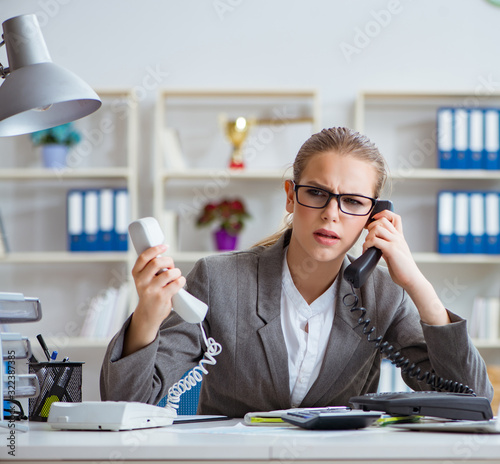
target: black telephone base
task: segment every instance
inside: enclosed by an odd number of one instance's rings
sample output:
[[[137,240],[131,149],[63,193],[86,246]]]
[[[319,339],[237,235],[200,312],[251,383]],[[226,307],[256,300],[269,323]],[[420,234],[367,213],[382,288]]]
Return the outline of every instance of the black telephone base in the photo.
[[[366,411],[382,411],[392,415],[419,415],[458,420],[488,420],[492,418],[493,414],[490,403],[487,398],[464,393],[422,391],[420,392],[398,392],[376,393],[353,397],[348,400],[354,408]]]

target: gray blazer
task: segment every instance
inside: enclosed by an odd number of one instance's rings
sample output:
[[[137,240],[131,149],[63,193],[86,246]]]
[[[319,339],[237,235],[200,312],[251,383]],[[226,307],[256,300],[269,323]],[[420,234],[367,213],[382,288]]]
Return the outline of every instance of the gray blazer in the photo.
[[[246,412],[291,408],[287,354],[280,317],[281,279],[284,248],[289,241],[290,233],[286,233],[275,245],[208,257],[199,261],[187,278],[189,292],[207,303],[210,308],[203,323],[208,336],[222,344],[222,351],[218,356],[216,365],[208,366],[209,373],[203,379],[198,410],[199,414],[223,414],[233,417],[242,417]],[[452,323],[446,326],[428,326],[420,321],[418,312],[405,292],[393,282],[385,268],[379,266],[357,294],[376,330],[376,335],[381,335],[424,371],[435,371],[437,375],[450,380],[456,380],[473,388],[478,395],[492,398],[493,390],[487,376],[485,364],[469,338],[464,320],[450,312]],[[195,366],[202,357],[205,349],[199,325],[186,323],[173,312],[162,324],[155,342],[122,359],[123,338],[129,319],[110,342],[101,371],[101,396],[103,400],[141,401],[156,404],[165,396],[169,387],[182,377],[185,371]],[[324,360],[318,377],[302,402],[301,407],[348,405],[350,397],[376,391],[379,379],[381,355],[367,339],[358,323],[359,312],[352,312],[342,303],[342,297],[352,289],[342,278],[343,270],[352,258],[345,258],[337,283],[336,312]],[[414,379],[404,378],[414,390],[430,390],[429,386]]]

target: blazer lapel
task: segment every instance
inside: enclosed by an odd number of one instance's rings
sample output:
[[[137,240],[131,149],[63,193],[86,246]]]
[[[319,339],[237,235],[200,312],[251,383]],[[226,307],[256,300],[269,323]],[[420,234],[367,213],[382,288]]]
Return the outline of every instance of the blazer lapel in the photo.
[[[264,251],[259,259],[258,276],[258,302],[257,307],[258,314],[265,324],[258,332],[263,344],[277,397],[279,400],[280,408],[285,409],[290,407],[290,396],[288,362],[288,355],[281,325],[280,309],[281,299],[281,285],[283,250],[288,243],[290,234],[284,234],[277,243]]]

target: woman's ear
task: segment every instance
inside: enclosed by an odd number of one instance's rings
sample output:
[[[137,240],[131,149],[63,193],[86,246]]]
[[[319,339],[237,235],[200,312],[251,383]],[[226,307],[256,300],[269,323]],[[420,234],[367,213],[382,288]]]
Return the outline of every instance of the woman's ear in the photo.
[[[285,181],[286,201],[286,210],[289,214],[294,212],[294,207],[295,203],[294,199],[294,185],[292,181],[291,180],[287,180]]]

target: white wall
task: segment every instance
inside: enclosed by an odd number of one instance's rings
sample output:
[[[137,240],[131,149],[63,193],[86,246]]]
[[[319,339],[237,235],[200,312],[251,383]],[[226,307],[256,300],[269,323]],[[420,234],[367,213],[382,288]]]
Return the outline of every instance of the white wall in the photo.
[[[151,151],[153,99],[158,87],[252,88],[315,87],[321,92],[323,126],[353,125],[353,101],[359,89],[480,89],[484,92],[500,88],[500,72],[496,45],[500,42],[500,9],[483,0],[360,0],[348,2],[341,0],[212,0],[208,1],[140,0],[25,0],[21,2],[0,0],[1,21],[19,14],[37,13],[44,35],[54,61],[74,71],[95,88],[137,87],[141,101],[141,147],[146,154]],[[150,214],[149,191],[144,190],[142,212]],[[150,175],[150,166],[142,166],[144,176]],[[6,62],[4,49],[0,49],[0,62]]]
[[[0,0],[0,22],[20,14],[37,13],[53,60],[73,71],[95,88],[136,88],[140,98],[141,130],[141,151],[146,156],[141,168],[141,192],[140,215],[152,214],[150,164],[153,133],[152,117],[155,94],[159,87],[196,88],[317,88],[321,96],[322,126],[353,125],[353,102],[359,89],[422,90],[478,89],[484,93],[500,88],[500,79],[497,46],[500,42],[500,10],[484,0],[358,0],[349,2],[344,0],[184,0],[103,0]],[[6,65],[5,48],[0,48],[0,62]],[[92,381],[94,391],[86,399],[95,399],[97,384]],[[97,362],[92,368],[94,380],[99,370]],[[289,153],[291,162],[296,153]]]

